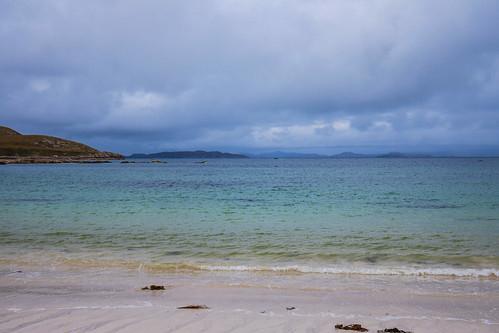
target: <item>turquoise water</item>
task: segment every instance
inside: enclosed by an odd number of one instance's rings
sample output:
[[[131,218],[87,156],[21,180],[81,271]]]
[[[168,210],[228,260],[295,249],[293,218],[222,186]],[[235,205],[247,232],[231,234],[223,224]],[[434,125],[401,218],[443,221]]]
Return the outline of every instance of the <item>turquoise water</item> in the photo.
[[[159,269],[179,268],[213,270],[269,270],[335,273],[499,275],[499,159],[387,159],[269,159],[211,160],[203,165],[191,160],[169,160],[167,164],[33,165],[0,165],[0,259],[4,261],[29,260],[36,262],[53,262],[138,265]]]

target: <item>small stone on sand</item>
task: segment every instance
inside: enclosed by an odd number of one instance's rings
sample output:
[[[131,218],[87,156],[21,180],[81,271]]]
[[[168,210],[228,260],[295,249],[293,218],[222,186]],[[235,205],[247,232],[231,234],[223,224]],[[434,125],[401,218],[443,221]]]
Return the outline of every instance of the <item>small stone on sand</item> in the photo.
[[[209,309],[209,307],[205,305],[189,305],[185,306],[179,307],[176,309]]]
[[[162,285],[151,285],[149,286],[147,286],[140,289],[142,290],[165,290],[165,287]]]
[[[347,325],[337,324],[336,326],[335,324],[335,329],[349,330],[353,331],[366,332],[369,330],[363,327],[359,324],[353,324]]]

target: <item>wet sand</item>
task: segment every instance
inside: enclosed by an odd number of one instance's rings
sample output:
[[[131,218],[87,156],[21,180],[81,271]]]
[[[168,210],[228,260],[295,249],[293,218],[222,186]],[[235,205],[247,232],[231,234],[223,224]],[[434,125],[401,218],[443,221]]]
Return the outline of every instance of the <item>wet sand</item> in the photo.
[[[392,327],[414,332],[499,332],[499,290],[497,281],[440,281],[405,279],[389,277],[360,277],[340,275],[319,276],[289,275],[152,273],[130,270],[94,270],[23,267],[14,271],[11,267],[2,267],[0,281],[0,332],[297,332],[335,332],[334,324],[360,323],[371,332]],[[140,288],[149,284],[166,285],[166,291],[145,291]],[[176,308],[191,304],[207,305],[210,309],[198,310],[182,310]]]

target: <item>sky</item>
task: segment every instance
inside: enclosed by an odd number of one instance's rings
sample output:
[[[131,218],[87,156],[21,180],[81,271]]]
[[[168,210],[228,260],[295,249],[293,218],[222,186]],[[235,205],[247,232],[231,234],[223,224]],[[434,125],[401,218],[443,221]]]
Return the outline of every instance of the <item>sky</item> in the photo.
[[[47,134],[78,140],[102,149],[125,153],[189,149],[213,149],[248,152],[272,150],[321,151],[385,149],[423,151],[427,150],[499,148],[499,0],[420,0],[416,1],[360,0],[178,0],[106,0],[42,1],[0,0],[0,124],[26,133]]]

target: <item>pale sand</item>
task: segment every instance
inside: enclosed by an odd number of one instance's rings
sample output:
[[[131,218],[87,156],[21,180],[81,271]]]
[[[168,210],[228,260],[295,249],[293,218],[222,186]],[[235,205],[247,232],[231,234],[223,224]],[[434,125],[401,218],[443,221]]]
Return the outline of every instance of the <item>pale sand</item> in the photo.
[[[396,327],[417,333],[446,332],[499,332],[499,283],[495,281],[435,281],[419,278],[361,277],[338,275],[320,276],[219,273],[187,274],[162,273],[150,274],[135,271],[73,270],[38,270],[22,267],[23,273],[10,272],[13,267],[2,267],[0,278],[0,332],[233,332],[335,332],[334,325],[340,323],[344,324],[359,323],[373,333],[379,329]],[[147,284],[168,284],[167,291],[143,291],[139,288]],[[206,304],[210,310],[180,310],[176,307],[191,304]],[[285,307],[296,307],[291,312]]]

